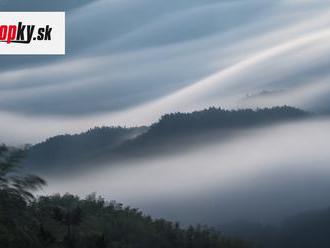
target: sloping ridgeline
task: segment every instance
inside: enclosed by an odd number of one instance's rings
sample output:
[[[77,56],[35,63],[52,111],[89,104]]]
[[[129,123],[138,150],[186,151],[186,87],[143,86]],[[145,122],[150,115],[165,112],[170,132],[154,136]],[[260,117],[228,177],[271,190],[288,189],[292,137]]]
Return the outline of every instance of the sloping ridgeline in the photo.
[[[154,153],[158,151],[176,151],[178,146],[187,147],[204,144],[206,142],[220,142],[241,130],[247,130],[248,128],[275,124],[280,122],[297,120],[311,116],[308,112],[295,108],[287,106],[268,108],[254,110],[250,109],[234,110],[226,110],[219,108],[211,108],[200,111],[196,111],[191,113],[176,113],[164,115],[158,122],[152,125],[148,131],[137,137],[124,143],[118,150],[124,152],[139,154],[147,152],[151,155],[150,153]]]
[[[22,156],[22,150],[0,145],[0,248],[150,248],[242,248],[251,247],[249,244],[240,240],[223,236],[218,232],[212,229],[200,226],[185,228],[181,228],[178,223],[169,222],[163,219],[153,219],[137,209],[122,205],[113,201],[109,202],[93,194],[83,199],[71,194],[35,197],[34,193],[47,184],[43,179],[37,176],[23,173],[20,169],[20,160]]]
[[[47,170],[56,170],[57,167],[59,171],[68,166],[78,165],[101,155],[109,153],[114,147],[118,146],[129,139],[132,139],[146,131],[147,127],[128,128],[116,127],[102,127],[88,130],[88,131],[80,134],[70,135],[61,135],[50,138],[43,142],[30,147],[27,152],[27,158],[23,163],[30,168],[40,170],[40,169]]]
[[[60,172],[65,168],[74,168],[78,166],[81,168],[83,164],[89,165],[104,162],[116,161],[126,159],[136,159],[137,157],[156,156],[162,153],[169,153],[181,151],[183,149],[188,149],[193,146],[202,145],[206,142],[221,142],[233,134],[237,134],[241,130],[246,130],[249,128],[264,125],[269,125],[285,121],[296,120],[310,116],[310,114],[304,111],[291,107],[285,106],[281,107],[268,108],[255,110],[249,109],[228,111],[218,108],[211,108],[190,113],[176,113],[164,115],[160,120],[149,127],[126,128],[118,127],[111,127],[95,128],[81,134],[57,136],[49,139],[44,142],[31,147],[28,151],[28,156],[25,162],[28,166],[33,166],[38,169],[46,169],[46,171],[58,170]]]
[[[283,107],[277,107],[260,109],[254,110],[250,109],[236,110],[224,110],[220,108],[210,108],[205,110],[192,112],[193,113],[177,113],[164,115],[160,120],[160,121],[152,125],[148,132],[143,135],[145,137],[149,136],[168,137],[169,132],[175,135],[187,134],[191,134],[197,131],[210,130],[229,128],[244,128],[246,127],[272,123],[281,121],[292,120],[299,118],[305,117],[309,114],[302,110],[291,107],[285,106]]]

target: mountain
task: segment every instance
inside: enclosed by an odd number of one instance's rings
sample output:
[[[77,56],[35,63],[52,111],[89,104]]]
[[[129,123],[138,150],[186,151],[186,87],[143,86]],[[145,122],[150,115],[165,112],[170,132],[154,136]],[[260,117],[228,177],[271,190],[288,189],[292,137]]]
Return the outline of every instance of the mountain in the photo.
[[[219,108],[211,108],[200,111],[196,111],[191,113],[174,113],[165,115],[157,122],[150,126],[148,131],[137,137],[124,143],[121,147],[121,151],[142,151],[148,148],[150,152],[154,152],[157,147],[161,146],[162,150],[167,149],[175,151],[180,143],[185,146],[195,145],[201,142],[205,136],[207,141],[219,141],[235,132],[245,129],[265,125],[269,125],[285,121],[295,120],[309,116],[307,112],[299,109],[287,106],[268,108],[254,110],[250,109],[234,110],[226,110]],[[180,141],[179,144],[174,141]],[[193,144],[190,142],[197,142]],[[168,146],[169,143],[173,145]]]
[[[134,208],[99,197],[95,193],[83,198],[67,193],[63,195],[57,194],[50,196],[35,196],[36,191],[43,188],[47,182],[40,177],[22,172],[20,165],[23,149],[8,148],[4,145],[0,145],[0,248],[15,248],[126,248],[147,248],[151,247],[168,248],[246,248],[251,246],[247,243],[240,240],[223,236],[217,231],[204,226],[182,228],[179,224],[163,219],[155,219],[136,208]]]
[[[109,127],[95,128],[81,134],[56,136],[36,145],[30,147],[27,152],[27,157],[25,164],[30,168],[48,172],[63,171],[63,168],[72,169],[85,165],[129,159],[143,158],[153,156],[157,156],[162,153],[173,153],[201,145],[210,142],[221,142],[232,135],[249,128],[295,120],[308,117],[310,114],[302,110],[286,106],[282,107],[278,107],[261,109],[226,110],[219,108],[211,108],[190,113],[175,113],[162,116],[160,120],[149,127],[123,128],[124,127]]]
[[[61,135],[50,138],[45,141],[30,147],[27,151],[27,158],[24,163],[29,168],[40,170],[46,170],[50,169],[54,170],[73,165],[80,164],[91,159],[91,158],[96,157],[100,154],[104,154],[107,153],[120,144],[141,134],[147,130],[147,127],[128,128],[116,127],[101,127],[88,130],[88,131],[80,134],[70,135]]]

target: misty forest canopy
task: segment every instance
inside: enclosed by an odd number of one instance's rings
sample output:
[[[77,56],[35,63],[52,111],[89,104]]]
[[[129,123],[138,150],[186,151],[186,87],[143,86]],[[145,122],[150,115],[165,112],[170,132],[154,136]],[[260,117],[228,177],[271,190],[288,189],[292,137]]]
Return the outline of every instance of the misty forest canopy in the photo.
[[[151,126],[150,131],[155,132],[160,132],[160,130],[167,130],[177,132],[188,132],[191,130],[205,130],[227,128],[245,128],[251,126],[264,125],[287,120],[293,120],[299,118],[305,117],[309,114],[302,110],[291,107],[285,106],[283,107],[277,107],[260,109],[254,110],[250,109],[232,110],[226,110],[219,108],[214,108],[214,107],[200,111],[195,111],[191,113],[176,113],[164,115],[159,121]]]
[[[235,248],[251,247],[246,243],[237,239],[224,237],[215,230],[200,226],[182,229],[178,223],[174,223],[161,219],[155,220],[136,209],[124,206],[113,201],[109,202],[92,194],[83,199],[69,194],[48,196],[34,197],[33,192],[46,184],[44,180],[36,176],[30,175],[22,175],[19,169],[19,163],[24,151],[0,146],[0,247],[13,248],[121,248],[146,248],[150,247],[171,248]]]
[[[6,147],[3,144],[0,148],[0,247],[17,248],[86,248],[146,248],[150,247],[171,248],[238,248],[242,247],[271,248],[290,248],[294,247],[305,248],[328,248],[330,243],[329,231],[330,227],[330,209],[308,212],[289,218],[279,226],[266,226],[256,223],[247,223],[241,222],[222,226],[216,229],[200,226],[182,228],[179,224],[161,219],[154,219],[138,210],[113,201],[107,201],[102,198],[92,194],[83,199],[71,194],[34,197],[34,192],[47,184],[44,180],[37,176],[22,173],[20,165],[21,159],[26,155],[24,150]],[[207,112],[223,113],[230,116],[230,111],[212,109],[188,114],[176,114],[164,116],[159,122],[148,128],[142,127],[142,130],[134,128],[129,130],[134,137],[141,131],[140,137],[154,128],[165,119],[167,128],[173,116],[173,120],[191,119],[197,114],[197,120]],[[83,139],[83,138],[93,139],[104,132],[111,133],[110,137],[125,133],[125,128],[105,128],[91,129],[84,134],[51,138],[50,140],[57,140],[66,137],[71,143],[71,138]],[[307,114],[302,111],[286,107],[277,109],[283,111],[283,115],[301,117]],[[271,110],[248,111],[244,112],[256,116],[258,112],[274,114]],[[260,121],[266,119],[258,117]],[[223,230],[221,235],[218,230]],[[229,117],[228,122],[233,121]],[[296,114],[291,115],[290,111]]]
[[[234,110],[226,110],[219,108],[211,108],[190,113],[177,113],[167,114],[161,117],[159,121],[148,127],[136,127],[132,128],[116,127],[104,127],[91,129],[84,133],[73,135],[62,135],[53,137],[41,143],[32,146],[28,149],[25,164],[32,170],[54,173],[56,169],[60,173],[65,168],[73,168],[77,166],[81,167],[85,164],[91,164],[91,162],[105,162],[122,160],[123,159],[148,156],[156,156],[160,152],[174,152],[180,148],[189,149],[189,147],[199,145],[203,142],[207,142],[214,141],[218,142],[224,140],[232,131],[236,132],[263,125],[269,125],[285,121],[290,121],[308,117],[310,114],[302,110],[287,106],[268,108],[254,110],[250,109]],[[212,133],[211,137],[206,135]]]

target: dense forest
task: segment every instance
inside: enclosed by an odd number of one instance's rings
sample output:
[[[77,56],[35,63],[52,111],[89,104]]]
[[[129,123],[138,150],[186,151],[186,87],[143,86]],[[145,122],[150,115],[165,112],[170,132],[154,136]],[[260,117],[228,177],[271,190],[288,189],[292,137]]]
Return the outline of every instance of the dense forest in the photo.
[[[252,109],[232,110],[226,110],[219,108],[209,108],[201,111],[197,111],[190,113],[173,113],[162,116],[159,121],[153,124],[149,127],[126,128],[122,127],[109,127],[95,128],[83,133],[74,135],[61,135],[50,138],[45,141],[30,147],[27,152],[27,158],[24,164],[31,170],[39,172],[53,173],[52,174],[77,167],[82,168],[84,164],[93,164],[131,158],[156,156],[160,153],[172,153],[182,149],[187,149],[201,145],[207,142],[221,142],[233,132],[237,133],[244,130],[262,125],[269,125],[281,122],[296,120],[309,117],[309,113],[302,110],[286,106],[281,107],[277,107],[253,110]]]
[[[218,137],[222,137],[222,134],[232,131],[238,132],[240,130],[263,125],[269,125],[281,122],[295,120],[311,116],[308,112],[295,108],[287,106],[276,107],[253,110],[254,109],[227,110],[220,108],[210,108],[200,111],[195,111],[191,113],[177,113],[167,114],[161,117],[159,121],[150,126],[149,130],[136,138],[125,143],[130,145],[131,149],[142,149],[149,145],[154,146],[155,143],[168,142],[181,138],[188,138],[196,135],[199,137],[204,133],[220,134]]]
[[[31,170],[21,163],[26,156],[33,152],[44,155],[38,158],[47,166],[52,166],[47,161],[54,160],[60,163],[66,159],[72,163],[79,157],[85,159],[92,155],[107,153],[113,155],[129,148],[151,144],[160,144],[168,141],[175,137],[181,137],[193,135],[211,130],[225,131],[232,130],[238,131],[242,128],[246,128],[310,117],[309,113],[290,107],[279,107],[268,109],[229,111],[214,108],[190,113],[176,113],[163,116],[158,122],[148,127],[127,128],[117,127],[106,127],[93,129],[81,134],[56,136],[36,145],[23,150],[0,145],[0,247],[17,248],[67,248],[83,247],[98,248],[114,247],[131,248],[163,247],[194,248],[204,247],[233,248],[247,247],[266,248],[306,248],[314,247],[323,248],[330,247],[330,209],[306,212],[288,219],[279,226],[267,226],[256,223],[239,222],[214,228],[203,226],[188,226],[182,227],[178,224],[162,219],[154,219],[138,210],[113,201],[109,201],[92,193],[84,198],[72,194],[40,196],[35,197],[36,191],[46,186],[46,182],[40,177],[23,173]]]
[[[239,222],[221,226],[221,228],[214,229],[203,226],[180,227],[179,223],[175,223],[161,219],[154,219],[144,214],[140,210],[123,205],[114,201],[108,201],[92,193],[83,199],[71,194],[44,196],[35,197],[33,193],[42,187],[46,186],[46,182],[40,177],[23,173],[20,163],[25,154],[23,150],[5,147],[3,144],[0,148],[0,247],[13,248],[61,248],[88,247],[92,248],[121,247],[140,247],[197,248],[201,247],[236,248],[245,247],[268,248],[309,248],[313,247],[328,248],[330,244],[330,209],[309,211],[289,218],[278,226],[263,225],[256,223]]]
[[[173,223],[162,219],[153,219],[137,209],[127,207],[113,201],[107,201],[102,198],[92,194],[83,199],[71,194],[34,197],[33,192],[44,186],[47,182],[36,176],[22,174],[19,169],[19,164],[24,154],[24,151],[1,146],[0,151],[0,247],[13,248],[45,248],[49,247],[56,248],[108,248],[146,248],[150,247],[169,248],[214,248],[236,248],[251,247],[248,243],[238,239],[225,237],[215,230],[202,226],[183,228],[177,223]]]

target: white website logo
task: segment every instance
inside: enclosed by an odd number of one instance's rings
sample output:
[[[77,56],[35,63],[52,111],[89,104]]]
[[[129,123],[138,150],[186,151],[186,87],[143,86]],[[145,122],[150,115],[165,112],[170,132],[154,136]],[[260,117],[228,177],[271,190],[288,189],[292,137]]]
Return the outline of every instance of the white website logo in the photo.
[[[65,12],[0,12],[0,54],[7,55],[13,54],[14,55],[34,55],[32,54],[41,55],[61,55],[65,54]]]

